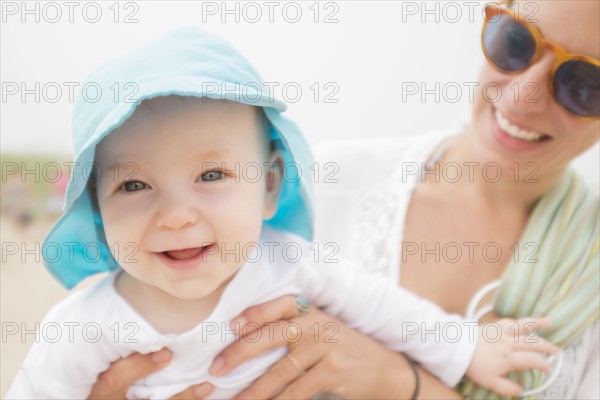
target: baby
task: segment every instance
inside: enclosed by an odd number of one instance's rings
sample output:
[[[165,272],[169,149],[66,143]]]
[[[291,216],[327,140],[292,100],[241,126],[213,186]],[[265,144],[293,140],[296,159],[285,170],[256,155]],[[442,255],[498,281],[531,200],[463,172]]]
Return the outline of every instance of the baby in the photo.
[[[540,337],[530,343],[522,340],[523,327],[495,342],[483,340],[477,327],[396,286],[384,278],[349,272],[348,263],[327,263],[311,244],[312,224],[310,152],[298,128],[280,114],[286,106],[260,87],[260,78],[241,55],[217,37],[191,27],[173,32],[144,48],[101,67],[89,80],[102,86],[135,82],[140,103],[115,102],[113,98],[92,103],[81,100],[76,104],[74,123],[75,162],[64,212],[44,242],[44,254],[49,270],[68,288],[96,272],[111,271],[105,278],[54,306],[40,326],[63,326],[63,335],[34,343],[8,393],[8,398],[86,398],[98,376],[114,361],[135,352],[148,353],[167,347],[174,353],[170,365],[129,387],[127,398],[167,398],[205,380],[215,385],[211,398],[229,398],[241,391],[287,353],[287,348],[278,348],[240,366],[225,377],[212,377],[208,371],[213,358],[237,337],[229,321],[250,306],[288,294],[306,297],[312,304],[382,342],[391,349],[405,353],[452,387],[466,374],[485,387],[514,369],[548,368],[547,363],[533,352],[554,353],[555,347]],[[421,341],[420,330],[438,331],[450,325],[451,339]],[[283,331],[293,339],[302,333],[292,324]],[[97,258],[90,254],[90,248],[99,248]]]

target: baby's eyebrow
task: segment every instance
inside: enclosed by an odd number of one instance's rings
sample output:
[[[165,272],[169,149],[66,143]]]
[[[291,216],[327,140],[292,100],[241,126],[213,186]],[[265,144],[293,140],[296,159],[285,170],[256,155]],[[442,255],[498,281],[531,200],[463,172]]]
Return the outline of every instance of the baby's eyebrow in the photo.
[[[116,162],[111,164],[110,164],[104,167],[102,167],[102,170],[107,170],[114,171],[118,169],[122,168],[122,164],[118,162]]]
[[[120,171],[126,171],[130,176],[139,171],[139,163],[132,161],[114,161],[109,164],[97,165],[102,173],[101,177],[106,175],[104,172],[116,173]],[[228,157],[231,158],[232,154],[228,149],[219,149],[215,150],[202,151],[192,155],[192,160],[195,162],[205,160],[221,160]]]
[[[230,155],[230,152],[226,149],[222,150],[212,150],[204,152],[201,152],[195,155],[195,159],[208,159],[223,158]]]
[[[124,178],[128,179],[133,177],[139,170],[139,166],[136,162],[130,161],[126,162],[118,161],[114,162],[101,167],[99,179],[102,179],[108,177],[113,177],[117,181]],[[106,172],[112,172],[110,173],[104,173]]]
[[[137,163],[132,161],[128,162],[123,162],[117,161],[102,167],[102,170],[117,171],[115,170],[126,169],[139,168]]]

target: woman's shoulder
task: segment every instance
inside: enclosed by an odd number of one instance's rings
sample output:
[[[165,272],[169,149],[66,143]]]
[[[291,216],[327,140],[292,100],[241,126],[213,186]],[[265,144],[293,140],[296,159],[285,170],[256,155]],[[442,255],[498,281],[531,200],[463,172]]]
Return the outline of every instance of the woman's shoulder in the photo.
[[[396,157],[404,155],[416,146],[422,146],[429,147],[428,145],[434,146],[441,139],[452,132],[434,132],[423,135],[406,135],[395,137],[376,137],[328,141],[319,143],[314,146],[315,159],[319,162],[336,161],[345,161],[349,162],[356,161],[356,156],[372,159],[379,159],[389,157]]]
[[[361,139],[338,140],[320,143],[314,146],[314,150],[316,165],[315,171],[319,171],[319,179],[315,179],[317,186],[317,193],[338,192],[349,192],[358,193],[362,189],[370,190],[378,186],[388,184],[396,171],[400,168],[406,167],[407,171],[416,171],[421,162],[425,162],[441,141],[456,131],[445,131],[420,135],[393,137],[377,137]],[[335,185],[328,185],[328,183],[335,183]]]

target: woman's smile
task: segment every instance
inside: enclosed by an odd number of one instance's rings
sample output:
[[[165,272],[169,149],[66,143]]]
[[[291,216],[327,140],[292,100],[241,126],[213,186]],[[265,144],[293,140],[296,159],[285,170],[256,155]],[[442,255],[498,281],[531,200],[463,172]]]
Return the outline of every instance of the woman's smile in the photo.
[[[491,129],[492,135],[497,142],[504,147],[514,151],[525,151],[537,149],[552,141],[552,137],[544,133],[532,130],[526,129],[513,123],[497,109],[493,106],[491,114]]]

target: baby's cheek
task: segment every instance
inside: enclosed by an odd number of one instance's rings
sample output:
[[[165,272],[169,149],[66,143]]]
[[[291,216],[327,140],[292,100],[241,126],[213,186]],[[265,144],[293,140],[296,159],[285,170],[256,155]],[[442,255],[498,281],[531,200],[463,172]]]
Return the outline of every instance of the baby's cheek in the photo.
[[[107,230],[105,224],[105,235],[106,241],[113,258],[119,262],[121,261],[120,258],[121,253],[120,249],[123,247],[120,243],[120,239],[119,237],[114,235],[111,230]]]
[[[104,231],[107,244],[112,255],[120,263],[131,258],[130,255],[135,253],[140,247],[140,243],[139,242],[141,239],[132,229],[135,225],[127,223],[127,221],[123,220],[118,221],[112,220],[104,221]]]
[[[253,212],[248,211],[248,215],[240,216],[236,220],[232,220],[227,224],[222,225],[218,234],[220,243],[225,245],[229,250],[236,249],[236,252],[240,253],[242,257],[245,257],[252,252],[252,248],[256,245],[259,240],[262,224],[262,219]]]

